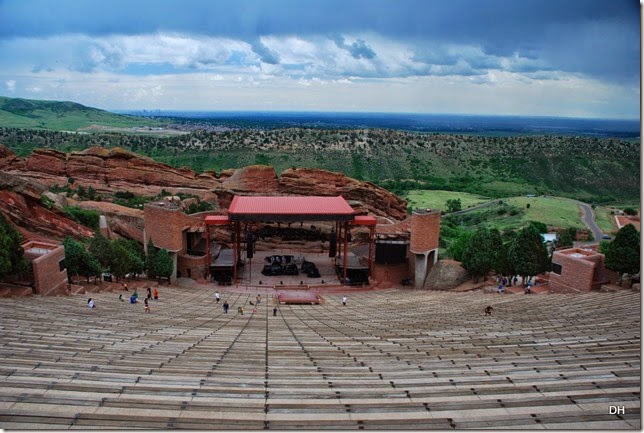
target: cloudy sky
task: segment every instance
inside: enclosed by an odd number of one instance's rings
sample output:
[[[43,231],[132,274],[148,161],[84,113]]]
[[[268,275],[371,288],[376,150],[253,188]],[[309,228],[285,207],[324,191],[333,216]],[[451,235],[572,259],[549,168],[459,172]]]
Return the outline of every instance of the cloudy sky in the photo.
[[[0,0],[0,95],[36,99],[69,100],[104,109],[348,111],[524,115],[615,118],[640,118],[640,3],[635,0]]]

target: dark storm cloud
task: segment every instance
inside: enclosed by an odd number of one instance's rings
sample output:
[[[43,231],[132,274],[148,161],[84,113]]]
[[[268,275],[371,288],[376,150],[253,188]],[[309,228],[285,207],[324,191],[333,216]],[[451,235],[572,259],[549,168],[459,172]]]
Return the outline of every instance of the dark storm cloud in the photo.
[[[362,39],[358,39],[351,44],[346,44],[344,36],[339,35],[335,35],[331,36],[332,41],[333,40],[337,47],[342,49],[346,51],[354,58],[358,59],[362,58],[367,59],[373,59],[376,55],[372,48]]]
[[[615,81],[639,81],[639,3],[634,0],[326,0],[182,0],[111,0],[97,1],[75,0],[38,1],[32,0],[0,0],[0,38],[49,36],[62,33],[79,33],[91,36],[164,32],[174,32],[226,37],[246,40],[265,63],[277,63],[279,56],[257,41],[260,36],[274,35],[306,37],[310,35],[336,34],[345,36],[372,33],[391,39],[412,43],[419,47],[445,43],[479,46],[484,54],[492,58],[516,56],[525,59],[532,59],[549,69],[578,73]],[[376,53],[363,38],[343,47],[355,58],[373,59]],[[478,67],[473,59],[470,64],[475,71]],[[521,67],[531,68],[529,61]]]
[[[260,41],[255,39],[251,44],[253,52],[259,56],[261,61],[268,64],[279,64],[279,55],[271,50]]]

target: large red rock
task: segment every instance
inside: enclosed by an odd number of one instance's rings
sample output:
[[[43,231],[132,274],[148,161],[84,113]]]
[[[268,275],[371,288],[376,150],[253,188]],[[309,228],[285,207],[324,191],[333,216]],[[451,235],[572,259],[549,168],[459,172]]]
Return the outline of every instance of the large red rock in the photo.
[[[38,233],[49,239],[61,240],[68,236],[75,237],[93,237],[93,231],[86,227],[71,220],[62,214],[46,208],[28,196],[12,191],[3,188],[0,192],[0,211],[7,216],[10,221],[16,226],[24,228],[26,231]]]
[[[250,193],[259,195],[264,194],[275,194],[278,190],[279,184],[275,170],[272,166],[260,165],[252,165],[235,170],[230,177],[226,178],[222,183],[220,187],[240,193]]]
[[[349,201],[355,201],[359,203],[351,203],[353,207],[363,209],[362,213],[368,213],[400,220],[407,218],[407,202],[386,190],[371,183],[350,178],[341,173],[312,168],[296,169],[291,169],[284,170],[279,179],[279,191],[284,194],[303,195],[342,196]]]

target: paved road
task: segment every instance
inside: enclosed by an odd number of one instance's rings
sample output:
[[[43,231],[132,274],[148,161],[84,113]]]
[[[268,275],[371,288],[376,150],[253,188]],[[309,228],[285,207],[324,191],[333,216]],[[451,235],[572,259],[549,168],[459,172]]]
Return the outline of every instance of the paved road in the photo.
[[[582,208],[583,214],[582,219],[584,223],[592,232],[595,241],[585,242],[585,244],[596,244],[601,242],[603,234],[602,230],[598,226],[595,221],[595,215],[591,205],[575,200],[570,200],[576,203]]]

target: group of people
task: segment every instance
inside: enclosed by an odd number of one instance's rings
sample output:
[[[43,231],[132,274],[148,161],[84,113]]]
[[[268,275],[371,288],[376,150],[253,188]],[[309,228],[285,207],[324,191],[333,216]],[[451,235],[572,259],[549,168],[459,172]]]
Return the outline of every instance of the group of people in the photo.
[[[259,293],[256,297],[256,300],[254,304],[252,301],[249,301],[249,304],[253,306],[253,313],[257,313],[257,307],[261,302],[261,296]],[[227,314],[230,307],[230,306],[227,300],[225,300],[222,306],[224,313]],[[219,304],[221,297],[219,291],[216,291],[215,295],[216,303]],[[240,315],[244,315],[244,311],[243,306],[239,306],[237,310]]]
[[[144,301],[144,310],[147,314],[151,312],[150,306],[150,302],[152,299],[159,300],[159,293],[156,287],[152,290],[149,286],[147,289],[147,295]],[[139,294],[135,288],[134,291],[130,297],[130,303],[134,304],[138,303]],[[129,291],[125,282],[122,286],[125,291]],[[119,301],[124,301],[123,295],[121,293],[119,296]]]
[[[518,277],[516,276],[508,278],[503,276],[497,276],[498,290],[497,288],[499,294],[503,294],[505,290],[505,286],[508,285],[513,286],[511,285],[516,285],[518,281]],[[524,286],[524,294],[531,294],[533,283],[531,277]],[[538,285],[538,280],[537,282],[533,285]]]

